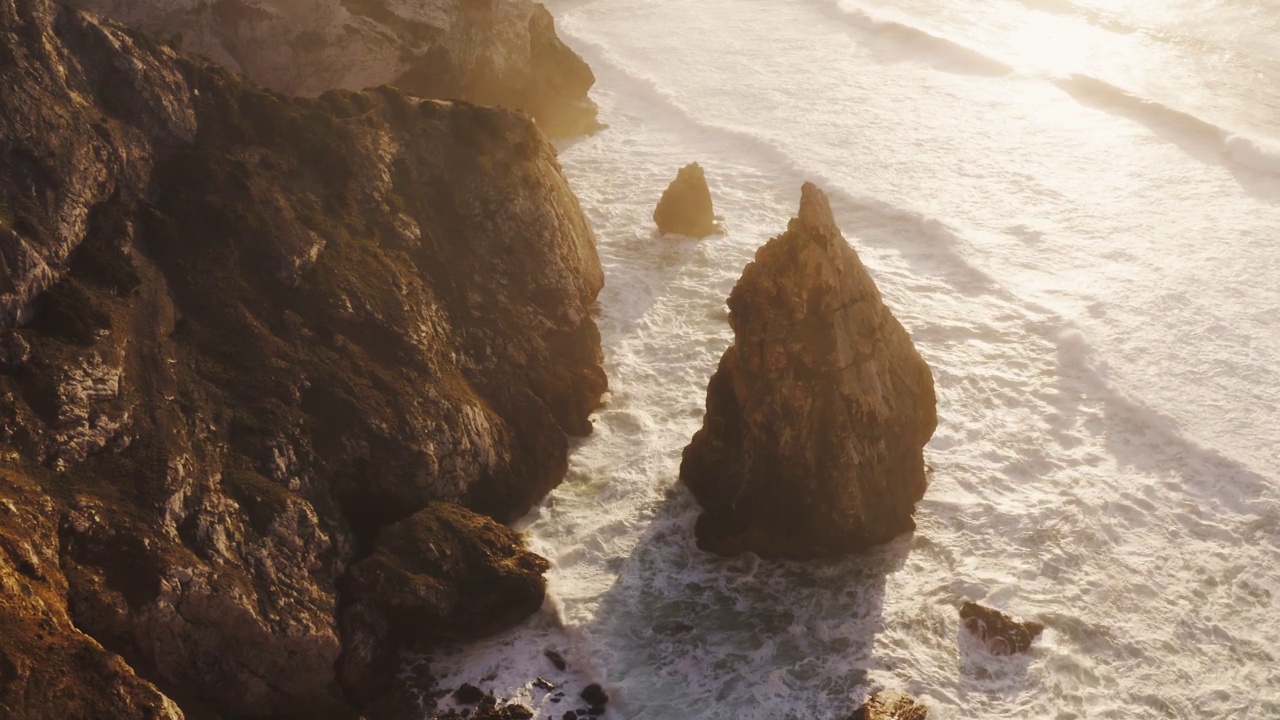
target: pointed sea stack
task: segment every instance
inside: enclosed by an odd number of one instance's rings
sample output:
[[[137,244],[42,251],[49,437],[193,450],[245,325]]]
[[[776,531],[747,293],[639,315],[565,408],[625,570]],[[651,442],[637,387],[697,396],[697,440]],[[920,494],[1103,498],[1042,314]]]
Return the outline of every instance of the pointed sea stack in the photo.
[[[660,235],[676,234],[700,239],[724,231],[716,224],[712,200],[703,168],[696,162],[683,167],[662,196],[653,215]]]
[[[912,514],[927,485],[922,450],[936,427],[936,403],[931,370],[914,348],[909,336],[882,301],[875,283],[837,228],[825,194],[808,182],[803,188],[799,214],[784,233],[760,248],[727,300],[736,343],[727,350],[709,384],[705,422],[683,454],[680,476],[704,509],[696,528],[699,547],[722,555],[750,551],[768,557],[807,558],[838,555],[878,545],[914,528]]]

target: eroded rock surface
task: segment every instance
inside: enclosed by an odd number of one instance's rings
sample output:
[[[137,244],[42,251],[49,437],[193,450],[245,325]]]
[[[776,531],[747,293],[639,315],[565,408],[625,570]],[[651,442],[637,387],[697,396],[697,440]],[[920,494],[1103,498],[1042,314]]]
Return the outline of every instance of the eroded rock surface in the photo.
[[[700,239],[723,231],[716,222],[712,199],[703,168],[696,162],[682,168],[663,194],[655,210],[653,218],[661,235],[676,234]]]
[[[606,383],[591,308],[603,279],[590,230],[545,138],[526,115],[460,103],[416,100],[389,88],[289,100],[108,22],[43,0],[0,0],[0,492],[18,511],[0,512],[1,704],[9,717],[174,717],[180,712],[164,695],[226,715],[345,716],[353,710],[340,677],[368,680],[354,647],[365,635],[339,621],[350,602],[348,567],[371,551],[380,532],[438,501],[457,503],[502,522],[517,517],[563,477],[569,433],[584,434]]]
[[[972,602],[965,602],[960,609],[960,617],[966,630],[983,643],[990,654],[1001,656],[1024,652],[1030,649],[1033,641],[1044,631],[1044,625],[1034,621],[1019,621],[997,610]]]
[[[848,720],[927,720],[928,715],[926,706],[907,695],[898,691],[886,690],[872,695],[863,706],[852,715]]]
[[[709,384],[704,424],[684,452],[680,476],[704,509],[696,525],[699,547],[726,555],[750,550],[765,556],[801,558],[841,554],[879,544],[913,528],[912,513],[927,484],[922,452],[936,425],[936,404],[931,371],[913,346],[909,336],[882,301],[875,283],[837,228],[825,195],[812,184],[804,185],[799,213],[784,234],[772,239],[758,251],[727,300],[735,338]]]
[[[357,675],[366,667],[394,663],[398,650],[419,644],[472,638],[494,633],[533,614],[541,607],[545,593],[546,560],[526,550],[522,536],[505,526],[453,504],[436,502],[406,519],[381,530],[372,554],[353,565],[350,571],[351,603],[346,612],[352,639],[350,647],[368,648],[373,655],[355,664]],[[479,698],[458,697],[460,702],[477,702]]]
[[[468,100],[529,111],[549,135],[574,135],[597,130],[596,107],[587,94],[596,79],[587,64],[558,38],[551,15],[542,4],[524,0],[196,0],[70,0],[72,5],[99,13],[169,41],[188,52],[208,58],[267,87],[290,95],[315,96],[331,89],[359,90],[388,83],[421,97]]]

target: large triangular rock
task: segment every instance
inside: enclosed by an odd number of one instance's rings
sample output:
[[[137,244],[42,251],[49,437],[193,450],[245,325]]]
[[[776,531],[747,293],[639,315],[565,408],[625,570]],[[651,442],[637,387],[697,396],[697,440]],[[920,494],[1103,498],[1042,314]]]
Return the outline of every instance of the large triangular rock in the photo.
[[[662,196],[652,216],[661,235],[676,234],[701,239],[724,231],[717,225],[712,200],[703,168],[696,162],[683,167]]]
[[[684,452],[680,476],[704,509],[696,527],[699,547],[723,554],[751,551],[765,556],[803,558],[843,554],[880,544],[914,528],[912,514],[927,485],[922,450],[936,427],[936,403],[931,371],[882,299],[871,277],[837,228],[826,196],[810,183],[803,187],[799,217],[758,251],[727,300],[735,339],[709,383],[705,424]]]

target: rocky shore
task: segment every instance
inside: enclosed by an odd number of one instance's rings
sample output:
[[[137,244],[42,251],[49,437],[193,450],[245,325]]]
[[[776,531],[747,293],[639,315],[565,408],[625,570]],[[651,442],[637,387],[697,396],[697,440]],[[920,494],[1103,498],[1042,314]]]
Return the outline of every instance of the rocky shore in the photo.
[[[0,713],[9,718],[352,717],[376,703],[400,644],[488,632],[539,607],[545,564],[504,527],[560,481],[566,469],[567,435],[590,433],[589,417],[606,386],[592,306],[603,281],[590,229],[543,134],[524,113],[415,98],[387,86],[363,92],[328,91],[311,100],[285,97],[112,22],[44,0],[0,0],[0,446]]]

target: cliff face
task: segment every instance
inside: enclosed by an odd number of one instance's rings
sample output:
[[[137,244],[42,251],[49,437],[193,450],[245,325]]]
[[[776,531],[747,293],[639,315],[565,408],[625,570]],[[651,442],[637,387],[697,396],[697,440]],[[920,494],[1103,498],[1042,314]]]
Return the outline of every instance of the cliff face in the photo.
[[[567,433],[582,434],[606,384],[591,307],[603,281],[593,237],[547,142],[526,116],[463,104],[411,99],[391,89],[327,93],[314,100],[285,99],[97,18],[41,0],[0,0],[0,633],[0,713],[8,717],[177,717],[179,712],[152,684],[184,703],[236,714],[317,717],[346,713],[351,689],[366,682],[371,664],[395,650],[386,637],[339,620],[348,606],[385,607],[373,583],[351,583],[348,567],[373,551],[380,531],[439,501],[459,503],[500,521],[512,520],[558,482],[566,468]],[[479,515],[456,528],[494,525]]]
[[[97,12],[173,42],[185,50],[206,57],[265,86],[290,95],[314,96],[331,89],[357,90],[390,83],[409,93],[432,98],[457,98],[529,111],[549,135],[574,135],[597,130],[596,107],[587,94],[595,79],[589,67],[557,37],[550,13],[540,4],[525,0],[173,0],[72,0],[72,5]]]
[[[931,371],[883,301],[870,275],[837,228],[825,195],[812,184],[804,185],[799,213],[784,234],[770,240],[749,264],[727,300],[735,339],[709,383],[705,422],[683,454],[680,476],[704,509],[696,528],[700,548],[727,554],[750,551],[766,556],[800,558],[841,554],[879,544],[913,528],[912,513],[926,486],[922,449],[936,428],[936,402]]]

